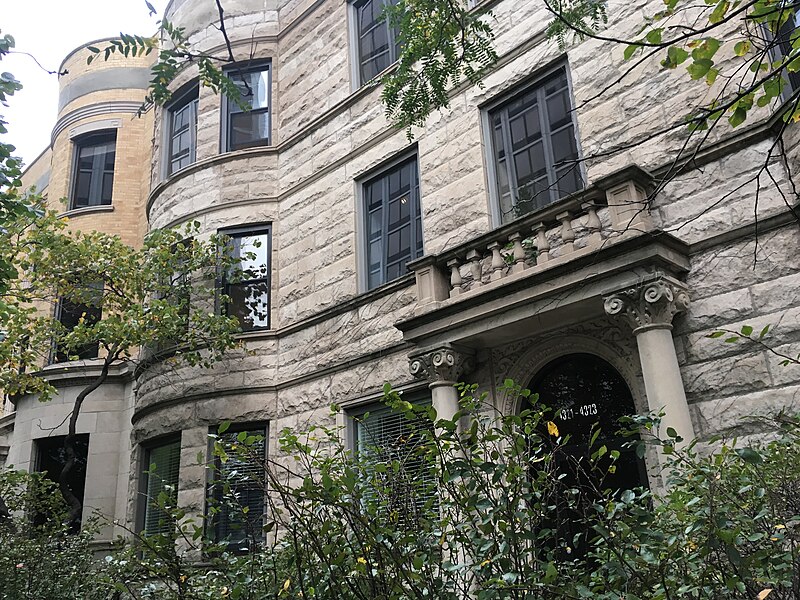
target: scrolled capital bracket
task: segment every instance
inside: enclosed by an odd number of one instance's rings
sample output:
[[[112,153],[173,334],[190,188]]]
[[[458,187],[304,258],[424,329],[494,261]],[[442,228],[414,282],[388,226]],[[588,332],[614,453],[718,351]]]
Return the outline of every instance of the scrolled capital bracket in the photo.
[[[674,316],[679,313],[687,311],[689,304],[689,297],[688,290],[684,284],[671,278],[663,277],[653,281],[644,283],[604,296],[604,308],[607,315],[614,317],[619,317],[628,322],[634,333],[654,329],[671,329]]]
[[[430,386],[443,385],[452,385],[458,382],[460,378],[474,369],[474,354],[471,350],[457,347],[451,345],[447,345],[411,354],[409,358],[409,368],[411,373],[415,378],[427,380]]]

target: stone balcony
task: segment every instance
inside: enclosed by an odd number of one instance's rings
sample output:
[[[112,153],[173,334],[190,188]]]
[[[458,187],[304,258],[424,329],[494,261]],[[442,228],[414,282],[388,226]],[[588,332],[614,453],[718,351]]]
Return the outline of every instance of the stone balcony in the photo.
[[[456,342],[478,346],[489,345],[522,336],[520,326],[536,322],[540,330],[543,317],[549,326],[603,314],[602,296],[627,286],[634,286],[665,275],[678,279],[689,269],[688,248],[679,240],[655,228],[647,204],[648,194],[652,188],[652,176],[636,166],[630,166],[593,183],[590,187],[542,210],[530,214],[436,255],[425,256],[409,264],[409,269],[415,274],[418,300],[412,317],[396,324],[407,340],[417,345]]]

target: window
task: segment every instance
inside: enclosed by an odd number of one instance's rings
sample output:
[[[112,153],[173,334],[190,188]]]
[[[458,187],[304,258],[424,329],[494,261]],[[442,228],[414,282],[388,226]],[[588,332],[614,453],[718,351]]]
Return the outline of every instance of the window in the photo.
[[[198,87],[194,88],[178,98],[167,110],[168,131],[167,148],[168,157],[167,168],[167,176],[195,162],[196,155],[198,95]]]
[[[375,470],[370,476],[375,485],[374,493],[369,494],[369,498],[378,499],[382,508],[395,515],[399,523],[411,526],[432,509],[430,500],[436,497],[436,480],[432,465],[428,464],[422,454],[424,439],[418,429],[420,421],[411,421],[402,413],[383,405],[376,405],[367,410],[353,415],[354,423],[353,435],[355,451],[368,461],[367,469],[374,463],[399,463],[400,469]],[[414,404],[430,405],[430,398],[419,398]]]
[[[773,48],[773,53],[775,60],[782,60],[788,55],[792,53],[792,36],[800,23],[800,13],[792,3],[786,2],[785,11],[791,13],[784,25],[780,28],[776,37],[777,44]],[[800,89],[800,72],[784,69],[783,76],[785,80],[788,79],[788,84],[784,89],[784,97],[788,98],[793,91]]]
[[[499,203],[501,222],[505,223],[555,202],[562,197],[581,189],[584,185],[580,167],[571,96],[565,67],[562,66],[529,89],[489,112],[496,184]]]
[[[57,319],[68,333],[79,325],[82,319],[86,325],[92,325],[100,321],[102,314],[101,302],[102,298],[102,284],[91,287],[97,289],[97,300],[90,302],[82,303],[63,298],[59,302],[57,308]],[[97,358],[99,351],[99,342],[96,341],[77,348],[68,349],[58,345],[55,350],[54,362],[65,362],[70,360],[70,356],[77,356],[81,360]]]
[[[242,101],[250,110],[245,110],[235,102],[224,98],[223,107],[226,115],[223,151],[229,151],[258,146],[265,146],[270,144],[270,131],[271,127],[270,106],[271,85],[270,68],[268,64],[254,69],[233,69],[226,73],[237,86],[240,91]]]
[[[219,441],[226,450],[229,459],[224,463],[217,457],[216,462],[217,475],[213,486],[214,510],[211,518],[216,542],[227,542],[230,551],[246,551],[263,539],[263,519],[265,504],[264,462],[266,458],[266,446],[267,432],[265,426],[248,425],[244,427],[232,427],[219,437]],[[234,446],[248,439],[251,443],[247,444],[245,454],[238,453]]]
[[[361,85],[367,83],[391,65],[398,59],[400,52],[400,45],[396,28],[390,26],[383,16],[384,6],[395,4],[396,0],[361,0],[353,4],[353,10],[355,14],[357,42],[357,57],[359,81]]]
[[[229,299],[227,306],[227,314],[238,318],[243,331],[270,328],[270,276],[271,228],[268,224],[255,228],[231,230],[224,232],[231,238],[230,249],[234,258],[238,259],[238,266],[241,271],[240,277],[227,277],[224,286],[224,293]]]
[[[45,474],[46,478],[58,484],[62,470],[67,461],[66,450],[64,446],[66,436],[56,436],[35,440],[36,461],[34,470]],[[68,487],[82,505],[84,497],[89,438],[89,434],[80,434],[75,437],[76,462],[69,475],[67,483]],[[34,524],[42,524],[54,515],[38,514],[34,516]],[[76,534],[80,527],[80,519],[70,524],[70,531]]]
[[[367,287],[371,289],[406,274],[406,263],[421,256],[423,251],[422,228],[416,156],[402,162],[363,184],[366,241]]]
[[[76,142],[76,152],[71,209],[77,209],[91,206],[110,205],[112,200],[115,158],[116,131],[89,135]]]
[[[173,506],[177,499],[180,462],[180,438],[163,444],[151,447],[145,450],[145,475],[143,489],[145,496],[145,503],[143,513],[143,530],[146,535],[161,534],[169,534],[175,525],[165,510],[158,505],[159,497],[163,492],[170,498]]]

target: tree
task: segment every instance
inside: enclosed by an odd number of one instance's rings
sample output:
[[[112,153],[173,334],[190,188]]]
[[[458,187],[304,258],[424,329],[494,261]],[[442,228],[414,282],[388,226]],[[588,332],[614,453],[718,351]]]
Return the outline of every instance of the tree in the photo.
[[[70,520],[79,520],[82,506],[67,484],[76,458],[75,436],[78,417],[84,400],[107,380],[112,364],[138,364],[156,355],[206,368],[237,345],[238,320],[215,308],[228,300],[217,293],[217,273],[224,272],[234,279],[241,274],[227,250],[225,238],[215,236],[202,240],[198,238],[199,224],[191,223],[181,230],[154,230],[147,235],[140,250],[125,245],[119,238],[105,233],[73,231],[38,199],[32,214],[26,214],[7,224],[7,243],[0,248],[0,262],[14,265],[24,277],[8,281],[6,316],[0,341],[0,388],[11,397],[34,393],[44,402],[56,391],[40,369],[57,357],[67,361],[94,355],[100,359],[100,369],[80,391],[70,412],[65,446],[67,461],[60,474],[60,489],[70,506]],[[58,317],[69,312],[74,320],[67,324]]]

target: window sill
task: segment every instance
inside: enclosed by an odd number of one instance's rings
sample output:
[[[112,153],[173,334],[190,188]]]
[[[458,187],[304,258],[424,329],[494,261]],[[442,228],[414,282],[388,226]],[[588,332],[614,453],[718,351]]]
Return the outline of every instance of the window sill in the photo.
[[[60,218],[64,217],[71,218],[88,214],[105,213],[114,211],[114,205],[98,205],[96,206],[91,206],[73,209],[68,210],[59,214],[58,217]]]

